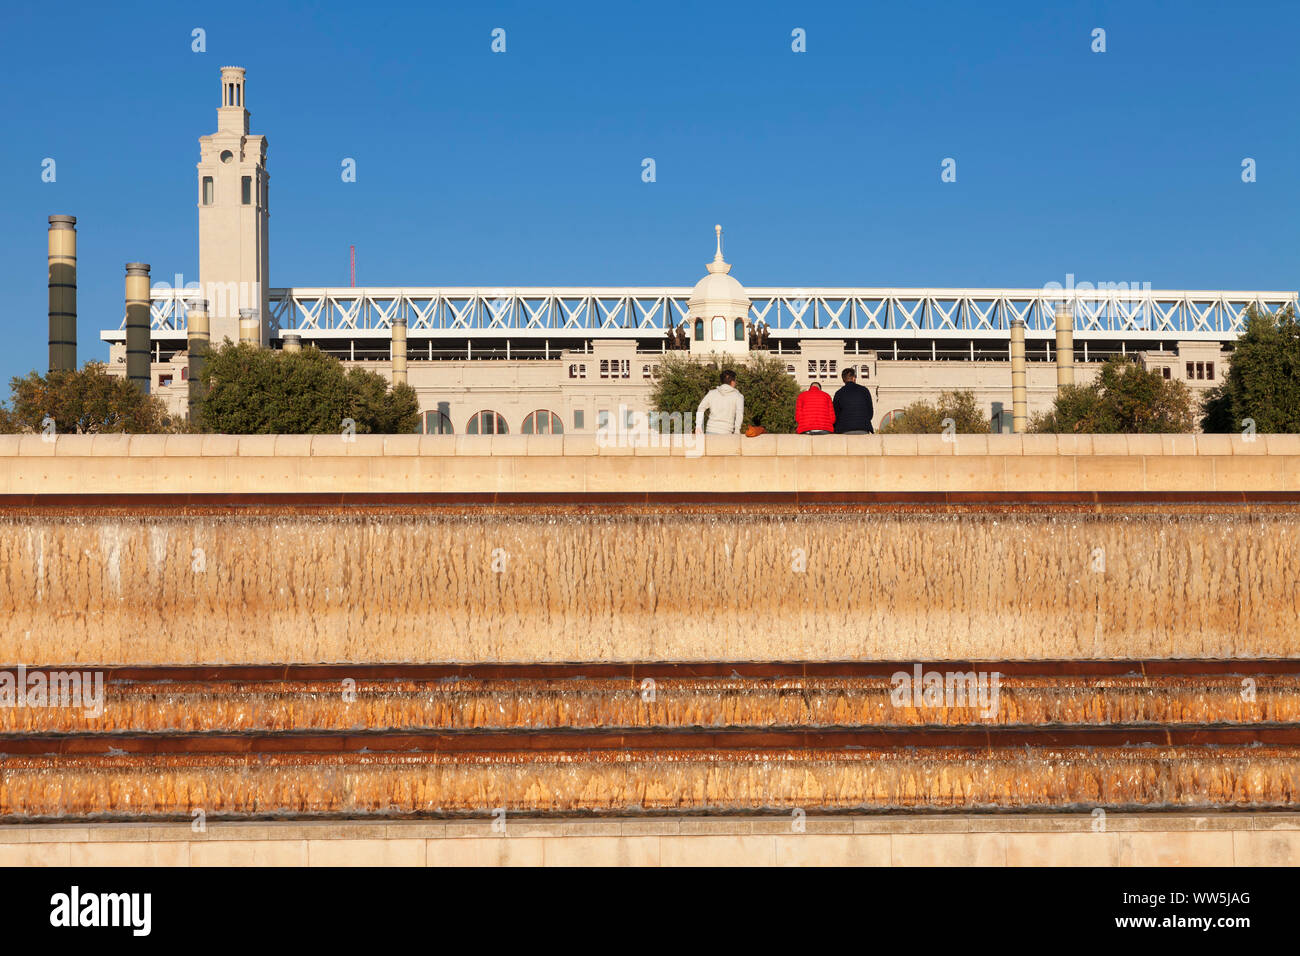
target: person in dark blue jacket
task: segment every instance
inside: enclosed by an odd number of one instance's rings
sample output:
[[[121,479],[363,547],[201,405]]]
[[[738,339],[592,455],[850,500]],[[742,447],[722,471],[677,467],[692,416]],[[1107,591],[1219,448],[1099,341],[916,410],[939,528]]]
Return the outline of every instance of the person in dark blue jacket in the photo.
[[[869,389],[856,383],[856,371],[852,368],[846,368],[842,374],[843,386],[834,394],[833,403],[835,418],[835,434],[866,434],[874,432],[873,421],[873,404]]]

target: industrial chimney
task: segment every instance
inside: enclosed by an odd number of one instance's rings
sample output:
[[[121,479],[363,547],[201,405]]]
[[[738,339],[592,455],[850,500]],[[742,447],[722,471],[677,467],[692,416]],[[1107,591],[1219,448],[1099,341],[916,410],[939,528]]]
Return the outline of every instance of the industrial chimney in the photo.
[[[258,348],[261,344],[261,331],[258,309],[239,309],[239,344],[249,344]]]
[[[200,298],[190,303],[187,313],[188,392],[189,417],[192,422],[196,420],[196,414],[204,396],[202,376],[210,344],[210,323],[207,299]]]
[[[75,370],[77,366],[76,243],[76,217],[69,215],[50,215],[48,219],[48,276],[49,370]]]
[[[1054,318],[1057,378],[1058,391],[1066,385],[1073,385],[1075,381],[1074,371],[1073,314],[1070,304],[1063,302],[1057,305]]]
[[[126,267],[125,288],[126,312],[126,368],[128,380],[147,395],[150,389],[151,369],[150,324],[150,265],[142,263],[127,263]]]
[[[391,347],[390,351],[392,374],[392,385],[407,384],[407,320],[403,317],[396,317],[392,321]]]
[[[1023,434],[1027,429],[1027,375],[1025,337],[1025,323],[1023,319],[1017,318],[1012,321],[1010,329],[1011,335],[1010,353],[1012,386],[1013,431],[1018,434]]]

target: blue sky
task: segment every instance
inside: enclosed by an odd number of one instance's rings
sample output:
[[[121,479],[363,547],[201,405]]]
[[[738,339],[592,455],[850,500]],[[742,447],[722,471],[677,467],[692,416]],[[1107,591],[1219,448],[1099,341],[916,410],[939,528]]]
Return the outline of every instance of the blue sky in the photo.
[[[269,137],[272,286],[347,285],[349,244],[358,246],[358,285],[693,285],[713,253],[713,223],[723,222],[734,275],[747,285],[1037,287],[1053,281],[1148,282],[1155,288],[1292,290],[1300,286],[1295,225],[1300,206],[1300,75],[1294,50],[1300,5],[1282,2],[800,3],[479,4],[239,3],[9,3],[0,42],[6,92],[0,170],[0,245],[9,293],[0,381],[47,364],[45,229],[49,213],[79,216],[79,360],[107,357],[97,332],[121,320],[123,263],[150,261],[155,279],[197,278],[196,138],[215,129],[220,65],[245,66],[253,131]],[[1257,160],[1257,182],[1241,182],[1242,158]],[[342,158],[357,160],[357,182],[340,180]],[[491,53],[491,30],[506,29],[506,53]],[[41,182],[43,158],[57,160],[57,182]],[[944,158],[956,159],[957,182],[940,182]],[[792,29],[806,30],[807,53],[792,52]],[[191,52],[193,28],[206,30],[206,53]],[[1106,29],[1106,53],[1092,53],[1092,30]],[[643,158],[655,159],[657,182],[641,181]]]

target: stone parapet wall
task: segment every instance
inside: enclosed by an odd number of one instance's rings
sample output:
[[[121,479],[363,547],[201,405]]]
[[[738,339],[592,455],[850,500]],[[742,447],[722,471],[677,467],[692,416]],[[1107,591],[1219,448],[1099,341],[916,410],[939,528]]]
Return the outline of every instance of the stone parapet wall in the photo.
[[[1098,435],[985,435],[851,436],[673,437],[674,446],[602,445],[595,436],[356,436],[350,442],[341,436],[110,435],[41,437],[0,435],[0,495],[245,494],[543,494],[815,492],[958,493],[1077,492],[1300,492],[1300,435]]]
[[[597,820],[508,818],[505,835],[490,821],[209,822],[203,832],[195,832],[191,822],[0,826],[0,866],[252,866],[423,866],[586,865],[695,866],[766,865],[979,866],[1300,866],[1300,820],[1295,813],[1134,814],[1109,812],[1101,829],[1090,811],[1074,813],[931,816],[906,814],[822,816],[808,815],[797,832],[789,814],[766,817],[667,818],[650,816]]]

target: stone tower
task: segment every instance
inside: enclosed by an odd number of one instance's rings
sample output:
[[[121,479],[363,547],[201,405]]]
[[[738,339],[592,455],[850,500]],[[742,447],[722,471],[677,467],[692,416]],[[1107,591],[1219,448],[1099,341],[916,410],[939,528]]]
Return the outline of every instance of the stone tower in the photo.
[[[221,68],[221,102],[216,133],[201,137],[198,170],[199,232],[199,276],[203,298],[208,299],[211,342],[215,348],[227,337],[236,342],[240,339],[240,310],[256,309],[260,328],[259,344],[266,345],[269,339],[268,230],[268,176],[266,170],[267,138],[250,134],[245,97],[245,70],[239,67]]]

